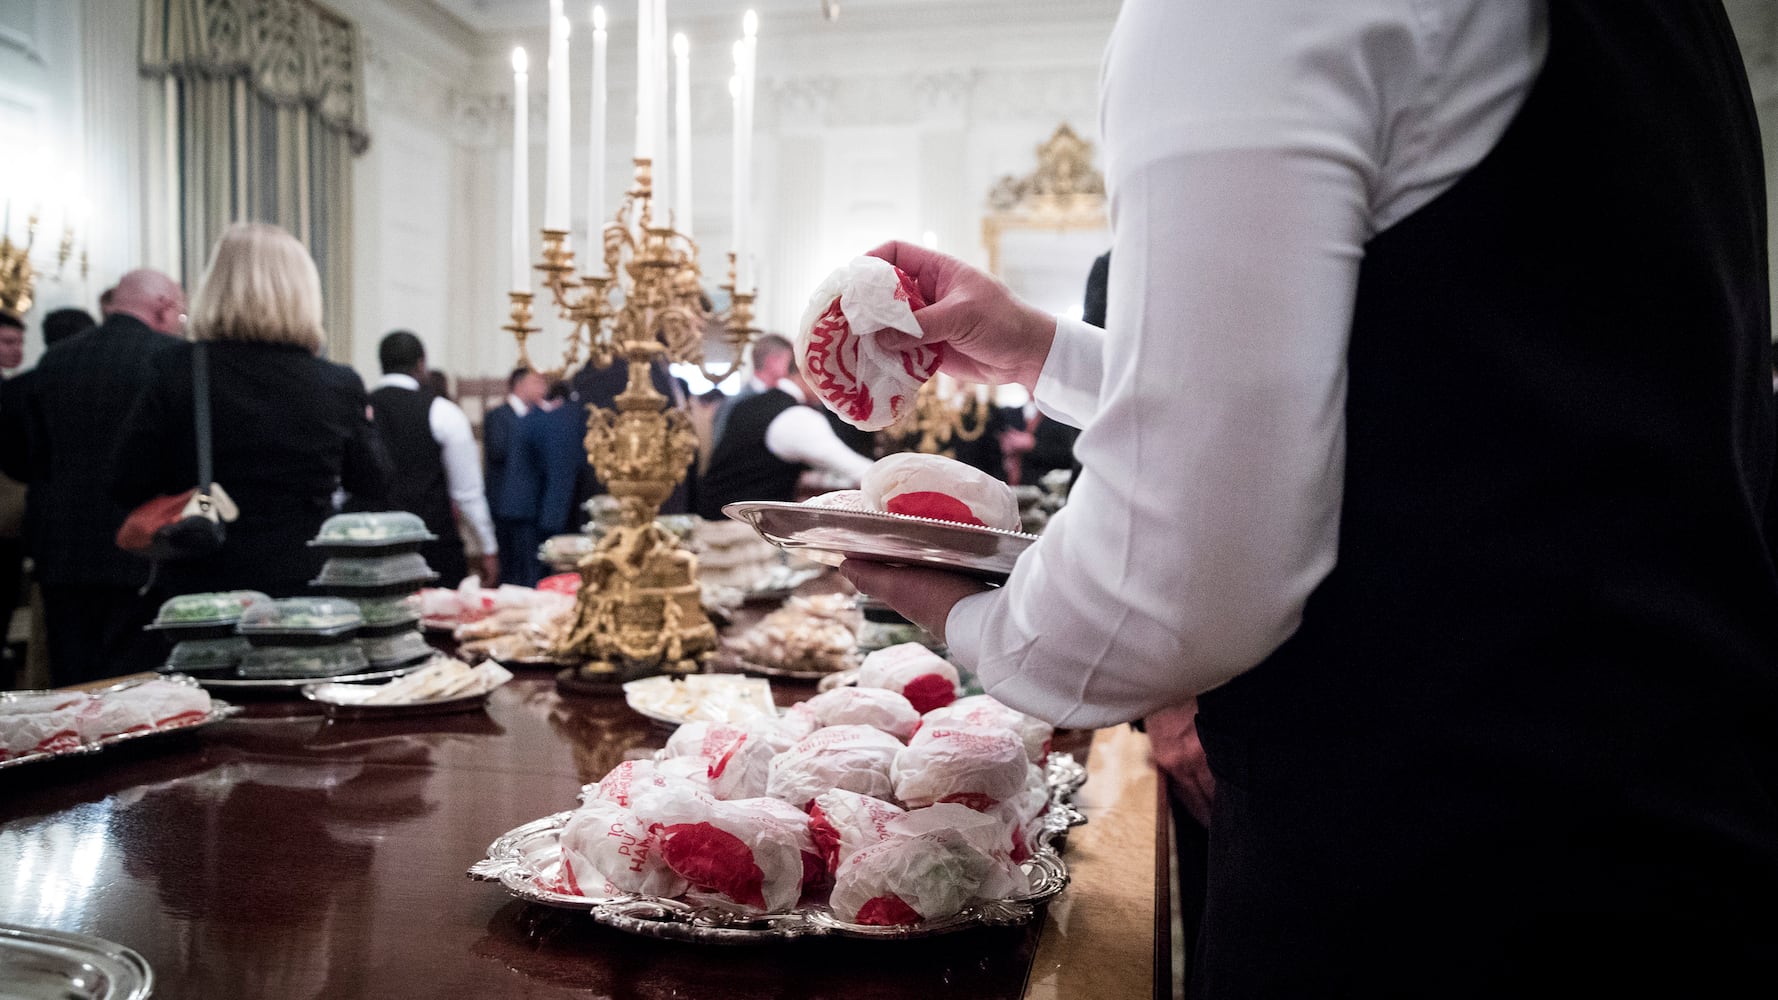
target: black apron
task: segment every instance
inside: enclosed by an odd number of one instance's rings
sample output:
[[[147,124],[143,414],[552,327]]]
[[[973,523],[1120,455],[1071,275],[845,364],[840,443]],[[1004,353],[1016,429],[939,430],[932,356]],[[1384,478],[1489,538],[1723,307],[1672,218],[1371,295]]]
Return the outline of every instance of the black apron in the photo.
[[[1494,150],[1446,193],[1366,245],[1349,351],[1347,464],[1337,565],[1308,601],[1300,630],[1263,664],[1201,699],[1200,729],[1218,785],[1211,839],[1209,892],[1193,987],[1199,997],[1648,995],[1778,995],[1778,578],[1766,529],[1774,465],[1763,169],[1755,116],[1733,34],[1715,0],[1552,0],[1548,59],[1523,108]]]

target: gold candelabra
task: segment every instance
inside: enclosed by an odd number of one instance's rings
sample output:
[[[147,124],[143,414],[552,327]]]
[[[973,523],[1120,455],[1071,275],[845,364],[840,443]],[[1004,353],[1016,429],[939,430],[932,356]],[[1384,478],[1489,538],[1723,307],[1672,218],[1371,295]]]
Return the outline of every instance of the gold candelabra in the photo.
[[[652,386],[651,369],[656,360],[693,363],[714,383],[738,371],[742,352],[752,336],[753,293],[736,289],[732,253],[728,284],[732,304],[724,320],[724,334],[733,354],[725,370],[711,371],[704,356],[703,331],[713,317],[700,290],[696,242],[653,217],[651,160],[637,157],[633,182],[616,214],[600,230],[602,273],[575,275],[575,260],[564,231],[544,228],[542,260],[536,266],[561,318],[572,325],[559,367],[543,368],[532,362],[528,341],[541,330],[533,324],[533,292],[512,291],[510,320],[503,328],[517,340],[519,363],[555,378],[569,377],[584,363],[603,368],[621,359],[628,364],[628,382],[612,408],[589,405],[585,442],[590,462],[620,506],[620,521],[578,565],[581,581],[572,624],[554,653],[583,664],[564,673],[562,680],[601,685],[653,672],[696,672],[716,649],[716,631],[702,608],[695,555],[655,521],[660,507],[671,495],[697,453],[698,439],[688,417]]]
[[[32,258],[40,222],[38,215],[33,211],[27,218],[25,238],[22,244],[13,242],[9,232],[0,232],[0,310],[22,317],[34,304],[35,284],[40,272]],[[54,278],[60,279],[74,253],[75,231],[70,221],[64,224],[62,234],[56,246]],[[88,253],[83,247],[79,254],[79,271],[82,281],[88,276]]]
[[[914,406],[892,430],[893,435],[914,451],[954,458],[957,444],[978,441],[988,428],[990,415],[990,401],[979,387],[963,385],[941,375],[926,382],[918,392]]]

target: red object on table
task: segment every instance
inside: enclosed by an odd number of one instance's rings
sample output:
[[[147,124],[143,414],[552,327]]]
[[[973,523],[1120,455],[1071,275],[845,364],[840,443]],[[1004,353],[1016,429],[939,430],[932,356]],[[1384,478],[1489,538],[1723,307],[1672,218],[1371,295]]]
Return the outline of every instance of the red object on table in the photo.
[[[578,573],[568,572],[553,575],[542,579],[536,585],[536,590],[564,594],[572,596],[577,594],[581,581]]]

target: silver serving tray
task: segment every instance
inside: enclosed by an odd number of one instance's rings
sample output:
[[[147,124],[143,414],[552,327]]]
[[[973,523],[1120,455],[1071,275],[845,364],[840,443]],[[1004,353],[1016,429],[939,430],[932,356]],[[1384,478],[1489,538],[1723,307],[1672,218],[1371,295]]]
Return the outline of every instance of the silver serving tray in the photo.
[[[0,996],[78,1000],[143,1000],[153,994],[153,970],[138,952],[121,945],[91,936],[0,923]]]
[[[938,567],[989,579],[1002,579],[1010,574],[1020,554],[1038,538],[1031,534],[883,512],[843,510],[776,501],[749,501],[727,504],[722,513],[753,528],[762,538],[784,549],[808,551],[817,560],[834,566],[843,558]]]
[[[96,753],[115,745],[187,732],[213,724],[241,712],[242,708],[212,697],[211,710],[204,718],[196,721],[146,730],[117,734],[86,742],[66,750],[25,754],[0,761],[0,770],[51,760]],[[143,683],[145,679],[124,682],[89,692],[95,694],[123,689]],[[159,678],[180,683],[199,685],[196,680],[184,674],[167,674]],[[48,693],[43,691],[0,692],[0,701],[13,700],[20,696]],[[6,981],[0,977],[0,985]]]
[[[502,835],[489,846],[486,857],[467,870],[471,879],[496,882],[519,899],[547,906],[587,912],[598,923],[641,936],[713,944],[748,944],[813,937],[835,937],[874,940],[904,940],[934,936],[978,927],[1023,924],[1035,916],[1037,906],[1062,892],[1070,878],[1057,841],[1069,828],[1086,823],[1086,817],[1071,804],[1074,794],[1086,780],[1086,769],[1069,754],[1051,753],[1046,763],[1046,777],[1052,794],[1034,855],[1021,865],[1031,881],[1031,892],[1014,898],[975,902],[950,917],[906,926],[878,926],[849,923],[836,918],[824,902],[812,902],[781,914],[748,914],[648,895],[584,896],[557,891],[561,861],[559,837],[573,811],[565,811],[526,823]]]

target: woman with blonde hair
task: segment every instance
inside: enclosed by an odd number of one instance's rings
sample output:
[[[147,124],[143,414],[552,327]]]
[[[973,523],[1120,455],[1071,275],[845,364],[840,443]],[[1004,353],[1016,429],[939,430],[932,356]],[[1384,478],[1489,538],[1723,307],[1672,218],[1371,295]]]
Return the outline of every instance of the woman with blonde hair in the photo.
[[[367,416],[367,397],[361,380],[352,369],[323,359],[322,303],[318,271],[306,248],[286,231],[268,224],[246,223],[230,226],[218,240],[190,312],[191,338],[204,344],[209,372],[214,478],[239,507],[239,519],[227,525],[225,546],[214,555],[163,565],[158,588],[167,594],[248,588],[279,596],[301,595],[319,570],[320,558],[305,544],[334,509],[335,494],[342,489],[360,506],[379,506],[388,482],[387,460]],[[193,487],[197,477],[191,344],[158,359],[154,381],[137,402],[119,446],[118,500],[131,505]]]

